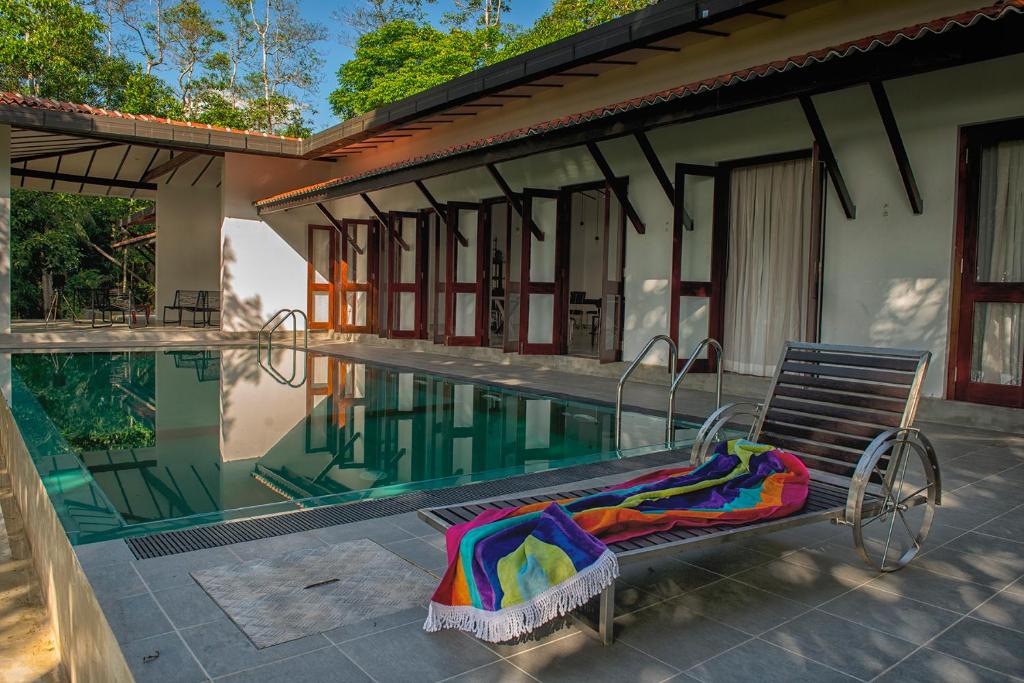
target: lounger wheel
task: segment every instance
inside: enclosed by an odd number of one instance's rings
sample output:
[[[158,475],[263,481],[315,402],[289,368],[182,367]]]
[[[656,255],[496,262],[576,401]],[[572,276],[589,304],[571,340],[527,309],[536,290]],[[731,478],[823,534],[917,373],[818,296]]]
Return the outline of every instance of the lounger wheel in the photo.
[[[852,526],[854,545],[866,563],[882,573],[900,570],[916,557],[928,535],[941,496],[939,470],[934,448],[924,435],[913,429],[889,430],[875,439],[866,449],[853,476],[846,509],[846,521]]]
[[[744,416],[753,418],[755,425],[759,416],[761,408],[760,404],[738,402],[724,405],[711,414],[706,420],[699,430],[692,447],[690,463],[695,466],[701,465],[709,458],[714,445],[723,439],[729,437],[735,438],[737,430],[744,428],[748,430],[748,438],[753,427],[746,427],[733,426],[731,435],[726,432],[727,426],[738,418]]]

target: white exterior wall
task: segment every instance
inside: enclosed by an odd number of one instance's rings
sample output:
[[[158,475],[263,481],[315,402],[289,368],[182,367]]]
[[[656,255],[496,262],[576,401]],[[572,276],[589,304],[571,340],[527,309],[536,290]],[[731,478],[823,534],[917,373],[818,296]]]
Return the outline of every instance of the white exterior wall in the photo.
[[[160,184],[157,189],[156,288],[157,316],[162,316],[163,306],[172,304],[176,290],[218,290],[220,285],[220,244],[221,194],[219,189]],[[183,320],[191,320],[188,314],[184,314]],[[168,312],[172,319],[177,319],[173,312]]]
[[[317,182],[333,175],[335,165],[323,162],[291,160],[240,154],[226,154],[224,162],[224,180],[222,186],[221,249],[222,329],[228,331],[258,330],[270,315],[282,308],[297,308],[305,311],[307,304],[307,226],[311,223],[325,224],[324,218],[313,206],[259,218],[253,205],[255,200],[300,186]]]

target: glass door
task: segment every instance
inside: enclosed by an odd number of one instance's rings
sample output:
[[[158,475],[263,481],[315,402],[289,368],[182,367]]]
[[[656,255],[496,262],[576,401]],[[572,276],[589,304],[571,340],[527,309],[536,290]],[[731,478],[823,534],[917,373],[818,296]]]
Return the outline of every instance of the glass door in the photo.
[[[377,331],[377,298],[378,245],[380,226],[378,220],[342,219],[341,231],[337,238],[337,247],[339,255],[338,306],[338,329],[343,332],[354,333],[372,333]]]
[[[603,232],[602,287],[602,299],[600,309],[599,348],[599,359],[601,363],[617,362],[622,360],[625,254],[626,226],[626,213],[610,186],[606,186],[603,193],[603,208],[601,228]]]
[[[334,326],[336,267],[336,231],[333,226],[309,225],[307,244],[308,264],[307,283],[307,313],[310,330],[331,330]]]
[[[388,282],[389,298],[388,302],[389,336],[393,338],[427,338],[427,292],[429,240],[426,235],[426,219],[418,212],[392,211],[389,215],[391,233],[389,241],[389,273]]]
[[[564,353],[566,342],[566,320],[568,272],[569,234],[564,205],[566,195],[559,190],[524,189],[523,211],[526,218],[533,221],[536,231],[527,223],[522,227],[520,323],[520,352],[524,354],[552,355]]]
[[[446,327],[447,291],[447,261],[448,257],[447,248],[448,231],[447,227],[440,219],[437,213],[432,210],[427,210],[428,236],[431,241],[432,251],[430,279],[431,285],[431,309],[430,332],[429,338],[436,344],[443,344],[445,340]]]
[[[448,202],[447,227],[446,345],[481,346],[486,344],[488,316],[488,247],[487,224],[479,203]]]
[[[503,342],[502,347],[504,352],[515,352],[519,350],[520,338],[520,321],[522,262],[521,256],[523,239],[521,234],[522,220],[520,214],[508,207],[508,215],[505,245],[506,260],[504,289],[505,293],[504,312]]]
[[[1024,365],[1024,120],[965,129],[961,173],[961,213],[957,249],[959,253],[959,303],[955,328],[954,366],[952,373],[953,399],[1024,408],[1024,383],[1021,378]]]

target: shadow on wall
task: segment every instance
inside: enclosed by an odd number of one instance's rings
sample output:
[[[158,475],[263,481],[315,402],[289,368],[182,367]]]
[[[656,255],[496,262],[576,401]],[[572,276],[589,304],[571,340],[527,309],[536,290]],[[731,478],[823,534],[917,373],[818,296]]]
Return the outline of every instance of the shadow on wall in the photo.
[[[890,280],[870,329],[870,343],[875,346],[926,348],[936,351],[945,347],[947,340],[947,313],[948,281],[937,278],[898,278]]]
[[[664,279],[649,279],[643,281],[638,292],[631,291],[627,282],[626,315],[624,321],[623,358],[630,361],[653,335],[669,333],[668,299],[670,295],[668,281]],[[660,345],[651,352],[647,362],[660,364],[668,362],[667,349]]]
[[[222,294],[222,330],[258,330],[264,324],[262,300],[258,294],[246,299],[242,299],[235,290],[231,264],[237,263],[237,256],[232,246],[231,237],[225,237],[223,241],[222,252],[223,263],[221,280]]]

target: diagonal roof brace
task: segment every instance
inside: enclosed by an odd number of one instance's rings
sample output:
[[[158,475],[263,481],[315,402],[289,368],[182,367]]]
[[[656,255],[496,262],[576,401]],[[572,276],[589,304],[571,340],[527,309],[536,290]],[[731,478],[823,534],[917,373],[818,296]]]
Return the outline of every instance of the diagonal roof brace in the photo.
[[[675,205],[675,193],[672,182],[669,177],[648,138],[644,131],[636,131],[634,136],[655,176],[666,195],[671,205]],[[686,230],[691,231],[695,228],[693,220],[685,206],[681,207],[683,224]]]
[[[802,95],[799,100],[815,141],[818,145],[821,159],[825,166],[831,179],[847,219],[853,220],[856,216],[856,208],[853,201],[822,123],[810,96]]]
[[[528,224],[529,229],[535,238],[539,241],[544,241],[545,236],[543,231],[536,224],[532,217],[524,215],[524,209],[522,203],[517,195],[513,192],[508,184],[500,173],[495,164],[489,163],[485,166],[512,207],[520,217],[522,221]]]
[[[411,251],[410,246],[393,227],[387,215],[383,213],[366,193],[360,193],[360,196],[383,226],[387,229],[393,239],[406,251]]]
[[[358,254],[363,255],[365,251],[352,236],[349,235],[347,230],[344,230],[341,224],[322,203],[318,202],[316,206],[332,225],[344,238],[353,248]]]
[[[449,223],[446,206],[436,200],[436,199],[421,180],[416,180],[414,183],[439,217],[447,226],[451,228],[453,234],[462,247],[469,247],[469,243],[467,239],[458,228],[457,221],[455,225],[449,225]]]
[[[923,213],[923,200],[917,184],[914,172],[889,100],[882,81],[873,81],[869,84],[873,95],[896,161],[899,172],[913,212],[919,215]]]
[[[638,234],[645,234],[645,226],[630,201],[623,185],[618,181],[605,157],[595,142],[587,142],[586,146],[609,186],[610,186],[618,201],[623,208]]]

